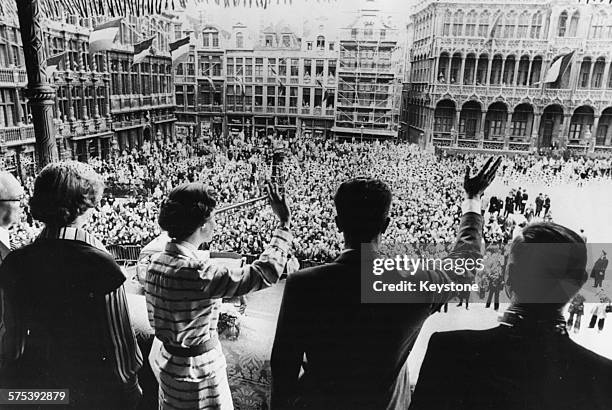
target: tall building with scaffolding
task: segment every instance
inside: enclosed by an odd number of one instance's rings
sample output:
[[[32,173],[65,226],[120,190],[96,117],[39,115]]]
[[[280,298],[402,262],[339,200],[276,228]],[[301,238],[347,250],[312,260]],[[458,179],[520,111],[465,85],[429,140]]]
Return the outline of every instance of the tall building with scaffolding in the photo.
[[[338,74],[338,92],[334,130],[337,137],[376,138],[397,138],[401,97],[401,64],[397,64],[397,57],[401,55],[398,32],[375,6],[374,1],[370,0],[365,2],[365,7],[360,10],[357,18],[347,27],[341,29],[340,40],[340,50]]]

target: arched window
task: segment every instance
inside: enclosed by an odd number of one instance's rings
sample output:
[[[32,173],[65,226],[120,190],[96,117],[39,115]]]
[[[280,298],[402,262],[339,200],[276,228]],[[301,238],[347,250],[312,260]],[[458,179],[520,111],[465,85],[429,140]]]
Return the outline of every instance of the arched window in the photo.
[[[450,31],[452,15],[449,9],[445,13],[444,19],[443,32],[443,36],[448,36],[450,35]]]
[[[322,50],[324,50],[325,46],[325,37],[320,35],[320,36],[317,37],[317,49]]]
[[[528,33],[529,19],[529,15],[528,11],[524,11],[519,17],[518,28],[516,37],[520,38],[526,38]]]
[[[465,36],[475,37],[476,33],[476,23],[477,15],[475,10],[471,10],[468,14],[467,16],[467,20],[465,32]]]
[[[487,37],[488,35],[489,23],[489,12],[485,10],[483,13],[481,13],[479,21],[478,34],[479,37]]]
[[[580,15],[578,11],[575,11],[572,16],[570,23],[569,30],[569,37],[576,37],[577,33],[578,23],[579,23]]]
[[[542,12],[538,11],[533,15],[531,23],[531,27],[530,38],[534,38],[535,39],[540,37],[541,30],[543,17]]]
[[[464,15],[463,11],[460,10],[455,13],[454,17],[453,30],[452,35],[455,36],[461,36],[463,31],[463,23]]]
[[[504,29],[503,36],[505,38],[513,38],[516,24],[516,15],[514,11],[511,11],[506,14],[505,19]]]
[[[244,46],[244,38],[242,33],[240,32],[239,31],[236,35],[236,47],[239,48],[243,48]]]
[[[563,37],[566,35],[568,14],[566,11],[563,11],[560,16],[559,18],[558,31],[558,35],[559,37]]]
[[[604,10],[601,10],[598,14],[594,19],[591,29],[590,37],[595,39],[604,37],[604,33],[605,25],[607,18],[607,16]]]

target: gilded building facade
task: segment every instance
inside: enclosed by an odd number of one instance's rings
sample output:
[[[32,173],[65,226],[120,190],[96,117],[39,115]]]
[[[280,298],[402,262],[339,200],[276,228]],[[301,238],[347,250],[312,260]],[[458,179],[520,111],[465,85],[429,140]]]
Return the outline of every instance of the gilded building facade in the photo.
[[[406,101],[407,106],[403,113],[407,138],[428,145],[469,149],[486,149],[525,152],[535,149],[563,147],[577,153],[612,152],[612,72],[610,68],[612,56],[612,11],[607,2],[555,0],[536,1],[530,0],[511,1],[491,0],[484,2],[461,0],[451,2],[426,0],[417,3],[408,26],[411,31],[410,78]],[[544,82],[555,59],[570,54],[569,63],[552,82]]]

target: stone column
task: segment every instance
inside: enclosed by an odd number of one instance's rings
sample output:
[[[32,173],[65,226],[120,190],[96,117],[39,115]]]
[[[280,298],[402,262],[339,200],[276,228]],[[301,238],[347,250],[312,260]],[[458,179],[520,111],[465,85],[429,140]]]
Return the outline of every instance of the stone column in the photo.
[[[505,58],[502,59],[502,63],[500,75],[500,85],[505,84],[505,68],[506,58]]]
[[[50,163],[59,160],[55,136],[55,128],[53,122],[53,109],[55,94],[55,90],[48,84],[45,69],[45,51],[43,45],[43,38],[44,34],[42,22],[42,13],[39,0],[19,0],[17,4],[17,9],[28,80],[26,97],[28,97],[33,119],[35,136],[37,165],[39,169]]]
[[[533,59],[530,59],[529,61],[529,65],[526,82],[526,86],[529,87],[530,87],[531,83],[531,75],[532,71]]]
[[[479,125],[480,130],[478,135],[477,136],[478,139],[483,140],[484,140],[485,136],[485,132],[484,131],[485,129],[486,111],[483,110],[481,114],[481,121]]]
[[[607,63],[605,66],[603,75],[602,88],[604,89],[608,88],[608,80],[611,63]]]
[[[591,130],[591,138],[596,142],[597,138],[597,134],[598,124],[600,119],[600,115],[595,115],[594,117],[594,121]],[[595,143],[592,144],[594,147]]]
[[[81,70],[81,77],[80,77],[82,93],[82,118],[84,123],[89,119],[89,115],[88,111],[86,95],[86,85],[85,72]]]
[[[461,61],[461,65],[459,77],[460,77],[458,81],[457,82],[458,84],[463,85],[464,83],[465,69],[465,65],[467,57],[465,56],[463,56]]]
[[[490,79],[492,68],[493,61],[492,58],[489,58],[487,64],[487,72],[485,82],[486,85],[490,85],[491,83]]]
[[[531,140],[532,146],[533,147],[537,147],[538,140],[539,136],[539,129],[541,117],[541,113],[539,113],[534,110],[534,115],[532,123],[531,136],[532,142]]]
[[[590,73],[589,74],[589,79],[588,83],[587,88],[590,89],[592,88],[593,80],[593,74],[595,65],[595,61],[591,61]]]
[[[512,83],[513,85],[518,86],[519,84],[518,78],[518,74],[520,63],[520,59],[517,61],[515,58],[515,63],[513,79]]]
[[[510,112],[507,114],[507,118],[504,131],[504,149],[508,149],[509,145],[512,126],[512,118],[513,114],[514,113]]]

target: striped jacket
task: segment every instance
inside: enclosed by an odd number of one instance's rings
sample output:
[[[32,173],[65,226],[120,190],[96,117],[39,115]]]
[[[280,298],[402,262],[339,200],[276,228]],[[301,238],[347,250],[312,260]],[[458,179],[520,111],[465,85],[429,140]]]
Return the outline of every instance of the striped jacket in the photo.
[[[291,240],[291,233],[278,229],[274,234],[270,244],[257,261],[241,268],[230,268],[218,265],[198,252],[192,244],[171,242],[166,245],[165,251],[153,257],[146,276],[145,290],[150,324],[155,329],[156,341],[150,355],[151,366],[160,384],[160,408],[208,408],[229,409],[233,408],[227,380],[225,359],[219,346],[196,357],[180,357],[169,354],[162,344],[180,347],[196,346],[217,337],[217,325],[221,298],[238,296],[267,287],[277,282],[284,269]]]

